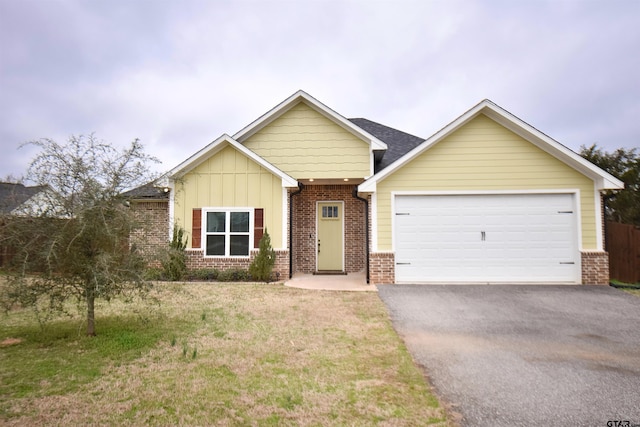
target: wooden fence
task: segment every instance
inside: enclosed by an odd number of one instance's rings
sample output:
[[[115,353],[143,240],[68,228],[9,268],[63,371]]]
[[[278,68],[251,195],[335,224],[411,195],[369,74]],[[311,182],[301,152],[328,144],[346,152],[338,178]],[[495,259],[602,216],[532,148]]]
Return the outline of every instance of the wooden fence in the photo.
[[[609,253],[610,278],[614,279],[627,283],[640,283],[640,229],[632,225],[607,221],[606,228],[606,237],[607,249]]]

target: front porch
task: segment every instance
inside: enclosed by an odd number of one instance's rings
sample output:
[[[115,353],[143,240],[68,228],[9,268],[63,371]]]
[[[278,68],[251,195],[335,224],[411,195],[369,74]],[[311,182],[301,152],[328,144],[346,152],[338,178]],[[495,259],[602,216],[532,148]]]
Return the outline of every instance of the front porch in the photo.
[[[366,284],[366,250],[365,203],[353,195],[354,185],[323,185],[304,185],[301,191],[291,193],[292,213],[292,231],[291,235],[292,243],[292,271],[294,276],[299,273],[309,275],[316,273],[320,270],[330,270],[349,274],[360,273],[364,274]],[[330,217],[337,214],[336,223],[335,233],[330,236],[323,234],[319,220],[324,215]],[[336,261],[330,268],[326,268],[321,255],[331,254]],[[338,210],[333,211],[327,202],[334,202]],[[336,276],[330,276],[332,281]],[[325,251],[320,255],[321,249]]]
[[[364,271],[354,273],[350,273],[343,275],[319,275],[299,273],[295,273],[291,279],[285,281],[284,285],[289,287],[302,289],[336,291],[360,291],[377,292],[377,286],[366,284],[366,275]]]

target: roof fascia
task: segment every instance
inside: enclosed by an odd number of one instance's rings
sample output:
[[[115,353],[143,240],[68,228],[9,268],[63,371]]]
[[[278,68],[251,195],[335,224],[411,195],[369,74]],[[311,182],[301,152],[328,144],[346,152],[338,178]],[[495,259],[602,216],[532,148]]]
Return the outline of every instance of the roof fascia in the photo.
[[[361,139],[367,142],[370,146],[371,150],[386,150],[387,146],[384,142],[352,123],[341,115],[302,90],[298,91],[253,122],[235,134],[234,133],[233,138],[241,143],[265,127],[291,108],[300,102],[304,102],[318,112]]]
[[[490,101],[484,100],[488,103],[482,113],[495,121],[559,160],[595,181],[597,190],[618,189],[624,189],[624,183],[612,175],[585,159],[581,156],[547,135]]]
[[[416,157],[436,144],[480,114],[483,114],[525,139],[569,166],[595,181],[597,190],[616,189],[624,189],[624,183],[605,171],[589,162],[574,152],[502,108],[488,99],[485,99],[446,126],[388,167],[359,186],[357,191],[366,192],[374,192],[377,183]]]
[[[167,175],[168,181],[174,181],[180,178],[201,164],[213,155],[228,145],[231,146],[261,166],[268,170],[273,174],[281,178],[283,187],[298,187],[298,182],[293,178],[245,147],[233,138],[226,134],[224,134],[205,147],[171,170]]]

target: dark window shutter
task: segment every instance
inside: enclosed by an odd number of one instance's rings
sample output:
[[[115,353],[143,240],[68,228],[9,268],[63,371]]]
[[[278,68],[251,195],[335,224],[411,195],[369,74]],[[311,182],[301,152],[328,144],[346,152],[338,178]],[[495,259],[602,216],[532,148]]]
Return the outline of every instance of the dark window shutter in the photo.
[[[202,211],[203,210],[199,209],[193,209],[192,214],[192,248],[201,248]]]
[[[254,211],[254,248],[259,248],[259,243],[264,233],[264,208],[256,208]]]

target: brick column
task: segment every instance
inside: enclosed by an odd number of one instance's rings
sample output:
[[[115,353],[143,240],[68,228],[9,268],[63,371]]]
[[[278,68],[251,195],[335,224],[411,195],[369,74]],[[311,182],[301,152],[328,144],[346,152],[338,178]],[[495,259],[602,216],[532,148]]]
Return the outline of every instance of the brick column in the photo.
[[[581,253],[582,267],[582,284],[589,285],[609,285],[609,260],[608,253],[603,251],[590,251]]]
[[[385,284],[391,284],[395,283],[395,256],[393,252],[371,252],[369,257],[370,263],[370,285]]]

